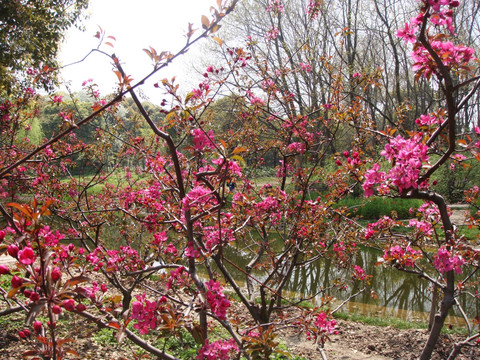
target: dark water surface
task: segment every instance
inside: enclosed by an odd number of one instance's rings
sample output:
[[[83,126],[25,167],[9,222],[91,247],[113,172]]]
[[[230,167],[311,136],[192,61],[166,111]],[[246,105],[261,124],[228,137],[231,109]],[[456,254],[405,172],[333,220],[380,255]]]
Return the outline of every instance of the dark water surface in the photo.
[[[414,275],[403,272],[391,267],[375,266],[383,252],[377,249],[361,247],[356,260],[356,264],[362,266],[366,273],[373,276],[370,289],[359,295],[345,305],[341,310],[347,312],[380,317],[393,317],[415,322],[427,322],[431,306],[432,287],[429,282]],[[339,269],[332,264],[331,259],[321,259],[310,265],[296,270],[285,289],[296,298],[315,294],[324,289],[330,288],[336,280],[351,279],[350,270]],[[473,298],[462,296],[459,300],[467,316],[471,319],[478,315],[479,309]],[[338,304],[359,291],[354,285],[344,290],[328,290],[326,294],[336,298]],[[241,267],[251,259],[244,253],[233,251],[227,256]],[[446,323],[461,326],[465,324],[460,312],[456,306]],[[240,280],[244,279],[244,275],[236,269],[231,269],[235,274],[236,278]],[[323,293],[313,298],[315,305],[320,305]],[[376,299],[371,296],[370,291],[376,294]]]

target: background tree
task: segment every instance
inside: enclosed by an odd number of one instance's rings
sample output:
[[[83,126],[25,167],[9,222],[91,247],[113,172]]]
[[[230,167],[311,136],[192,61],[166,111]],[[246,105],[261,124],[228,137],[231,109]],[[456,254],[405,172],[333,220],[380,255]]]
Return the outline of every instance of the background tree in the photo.
[[[22,78],[21,73],[29,68],[38,70],[38,81],[48,85],[47,76],[57,67],[56,56],[66,30],[80,19],[82,12],[88,7],[88,0],[36,1],[11,0],[13,1],[2,1],[0,7],[0,96],[4,96],[12,91],[14,83]]]

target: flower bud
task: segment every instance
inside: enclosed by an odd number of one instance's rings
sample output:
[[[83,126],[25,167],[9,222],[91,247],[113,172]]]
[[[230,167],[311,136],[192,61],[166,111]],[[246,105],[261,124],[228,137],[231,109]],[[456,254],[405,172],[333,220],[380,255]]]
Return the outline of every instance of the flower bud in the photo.
[[[23,279],[22,279],[15,275],[16,276],[13,276],[11,280],[11,284],[13,288],[17,288],[21,286],[23,283]]]
[[[9,269],[8,266],[4,265],[0,265],[0,275],[4,275],[9,273]]]
[[[15,258],[17,258],[17,253],[18,255],[19,250],[18,246],[14,244],[10,244],[7,249],[8,254],[11,256]]]
[[[55,283],[56,282],[61,278],[62,274],[59,268],[57,267],[56,267],[52,270],[51,275],[52,279]]]
[[[63,302],[63,307],[68,311],[74,311],[75,307],[75,301],[72,299],[68,299]]]
[[[41,322],[37,320],[33,324],[33,328],[36,334],[40,334],[42,332],[43,326]]]

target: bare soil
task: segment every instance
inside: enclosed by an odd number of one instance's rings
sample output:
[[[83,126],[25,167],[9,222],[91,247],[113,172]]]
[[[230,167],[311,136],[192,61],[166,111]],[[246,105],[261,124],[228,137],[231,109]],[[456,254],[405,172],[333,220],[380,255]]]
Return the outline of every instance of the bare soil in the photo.
[[[350,321],[339,321],[339,333],[331,336],[330,340],[326,343],[324,353],[328,360],[413,360],[418,358],[427,338],[427,332],[423,330],[401,330],[391,327],[377,327]],[[78,353],[80,357],[68,356],[68,359],[82,359],[109,360],[130,359],[134,358],[128,347],[124,346],[99,344],[92,340],[92,333],[96,329],[80,320],[72,328],[72,333],[67,335],[76,341],[71,345]],[[15,360],[22,359],[22,354],[31,348],[25,340],[21,340],[16,332],[0,327],[0,360]],[[314,344],[302,335],[286,329],[280,336],[280,340],[286,343],[291,354],[298,355],[310,360],[322,359],[321,355]],[[432,358],[434,360],[447,359],[449,350],[456,339],[450,335],[442,335],[441,339]],[[480,347],[471,348],[465,348],[456,360],[480,360]]]
[[[391,327],[378,327],[350,321],[339,321],[339,334],[332,335],[330,341],[325,344],[325,352],[327,360],[413,360],[418,359],[428,336],[426,330],[402,330]],[[286,338],[287,343],[294,354],[300,355],[312,360],[322,358],[314,345],[293,335]],[[447,359],[454,342],[460,340],[448,335],[442,335],[438,345],[432,357],[433,360]],[[456,360],[480,360],[480,348],[465,348]]]

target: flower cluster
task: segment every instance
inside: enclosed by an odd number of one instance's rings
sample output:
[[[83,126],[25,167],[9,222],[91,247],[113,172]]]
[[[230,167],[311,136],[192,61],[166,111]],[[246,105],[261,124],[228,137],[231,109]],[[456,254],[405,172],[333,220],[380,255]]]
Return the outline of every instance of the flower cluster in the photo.
[[[454,69],[463,67],[468,65],[469,62],[475,59],[473,49],[462,45],[455,45],[449,41],[446,42],[436,41],[431,42],[431,46],[436,53],[440,55],[444,66],[448,69]],[[421,73],[428,78],[432,73],[436,71],[437,65],[428,50],[420,46],[413,51],[411,55],[414,61],[413,70]]]
[[[442,118],[437,116],[437,114],[433,113],[429,114],[422,115],[414,121],[419,126],[424,126],[428,127],[434,125],[439,125],[443,122]]]
[[[188,192],[186,196],[182,201],[183,207],[186,212],[194,207],[203,209],[208,204],[216,204],[216,201],[212,194],[211,190],[208,189],[202,186],[198,185],[193,188]]]
[[[316,19],[319,15],[321,8],[321,1],[319,0],[309,0],[309,2],[307,6],[306,13],[311,20],[312,20]]]
[[[462,268],[465,262],[465,261],[462,257],[458,255],[454,255],[448,250],[443,246],[437,250],[437,254],[434,258],[434,265],[437,270],[441,273],[448,272],[454,270],[458,274],[462,274]]]
[[[131,315],[132,319],[137,320],[133,327],[138,330],[140,334],[145,335],[149,333],[149,331],[155,329],[157,326],[157,316],[158,308],[162,303],[166,302],[166,298],[162,297],[158,303],[155,301],[150,301],[146,299],[145,293],[140,295],[136,295],[137,301],[132,302],[132,311]]]
[[[179,287],[186,286],[190,280],[189,275],[184,266],[181,266],[176,269],[170,272],[170,275],[168,281],[167,279],[166,288],[171,290],[173,286]]]
[[[265,102],[260,98],[254,94],[251,90],[248,90],[246,93],[247,97],[251,103],[253,105],[259,107],[265,106]],[[278,30],[277,31],[278,33]]]
[[[368,280],[371,276],[372,275],[367,275],[364,269],[361,267],[357,265],[354,265],[353,272],[353,278],[361,281]]]
[[[208,290],[206,293],[207,301],[213,313],[221,320],[226,320],[226,311],[230,306],[230,302],[223,293],[223,289],[219,282],[212,280],[210,280],[204,284]]]
[[[193,139],[195,150],[202,151],[206,148],[210,149],[214,149],[215,146],[214,141],[214,134],[212,130],[208,131],[208,133],[206,133],[203,129],[197,128],[192,130]]]
[[[290,143],[287,147],[287,151],[290,153],[296,153],[301,154],[305,153],[306,149],[306,147],[304,143],[296,142],[292,142],[294,143]]]
[[[396,35],[408,43],[416,43],[413,51],[411,55],[415,62],[413,68],[418,74],[428,78],[438,71],[438,65],[430,53],[416,38],[418,32],[421,24],[428,20],[434,27],[438,28],[445,27],[450,35],[454,35],[453,8],[459,7],[459,2],[450,0],[423,0],[423,3],[426,5],[418,16],[410,19],[404,26],[404,28],[398,30]],[[462,45],[458,46],[449,41],[437,41],[430,42],[431,47],[441,60],[444,66],[448,69],[466,69],[470,61],[474,60],[473,49]],[[447,36],[449,34],[442,34]]]
[[[214,250],[216,246],[220,244],[232,242],[234,240],[233,233],[233,229],[226,227],[224,228],[222,227],[220,232],[217,225],[216,227],[207,226],[209,227],[204,227],[205,247],[208,251]]]
[[[304,63],[300,62],[299,65],[301,69],[301,70],[305,71],[309,73],[312,71],[312,67],[311,64],[307,63]]]
[[[408,245],[404,250],[400,245],[395,245],[384,251],[383,259],[386,264],[393,265],[397,267],[414,267],[415,262],[423,257],[421,251],[413,249]]]
[[[231,340],[218,340],[212,343],[206,340],[205,344],[199,351],[199,353],[196,357],[196,359],[201,360],[228,360],[231,358],[230,355],[238,351],[238,347],[234,340],[230,339]]]
[[[378,221],[374,223],[370,223],[367,225],[367,229],[365,231],[365,239],[367,240],[372,237],[375,233],[376,231],[387,230],[397,225],[397,222],[389,217],[390,216],[383,216],[383,217],[378,220]]]
[[[279,36],[279,32],[278,28],[274,27],[271,27],[267,32],[265,36],[266,40],[269,41],[274,40]]]
[[[336,327],[337,324],[335,320],[336,319],[331,319],[330,321],[326,313],[322,311],[318,314],[316,316],[314,324],[320,331],[320,332],[325,333],[334,334],[337,332]]]
[[[387,175],[386,173],[380,170],[380,164],[373,164],[372,168],[366,172],[363,187],[366,197],[373,195],[374,185],[379,184],[378,190],[380,194],[385,194],[389,193],[391,187],[397,188],[400,193],[406,190],[418,188],[418,179],[423,165],[428,162],[429,156],[427,155],[428,147],[421,142],[421,134],[418,134],[407,140],[400,135],[395,138],[391,139],[389,143],[385,145],[385,149],[380,154],[393,164]]]
[[[434,230],[432,225],[430,222],[414,219],[410,219],[408,226],[409,227],[413,227],[415,228],[426,236],[428,236],[432,235]]]
[[[267,216],[274,224],[278,223],[281,219],[282,215],[282,211],[281,202],[285,200],[286,194],[282,191],[278,191],[278,196],[268,196],[264,198],[259,202],[255,206],[255,210],[256,214],[259,219],[263,219]]]
[[[284,8],[283,4],[282,4],[281,0],[270,0],[267,7],[267,12],[271,12],[276,14],[281,13],[283,12]]]

